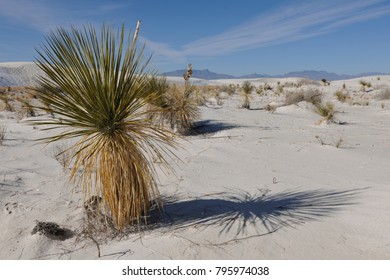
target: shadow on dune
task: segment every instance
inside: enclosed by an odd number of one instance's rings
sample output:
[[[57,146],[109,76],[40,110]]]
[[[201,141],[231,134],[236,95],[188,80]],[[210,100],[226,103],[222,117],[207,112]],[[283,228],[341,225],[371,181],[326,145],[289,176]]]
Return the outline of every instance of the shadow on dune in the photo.
[[[217,133],[221,131],[228,130],[238,127],[240,127],[236,125],[220,122],[218,122],[210,120],[206,120],[202,121],[194,122],[193,126],[190,131],[188,131],[186,135],[189,136],[197,136],[204,135],[213,134]]]
[[[345,209],[351,205],[356,204],[355,198],[364,190],[360,189],[355,190],[339,191],[327,191],[323,190],[305,191],[294,190],[270,194],[268,190],[259,190],[254,196],[246,192],[232,193],[222,193],[211,195],[205,198],[181,201],[176,197],[164,197],[164,207],[163,212],[156,211],[151,213],[150,218],[150,226],[159,228],[166,227],[177,229],[192,227],[200,228],[205,227],[215,226],[220,228],[220,234],[233,231],[236,236],[245,234],[248,229],[253,230],[261,234],[266,234],[274,232],[283,227],[294,226],[333,215],[337,212]]]

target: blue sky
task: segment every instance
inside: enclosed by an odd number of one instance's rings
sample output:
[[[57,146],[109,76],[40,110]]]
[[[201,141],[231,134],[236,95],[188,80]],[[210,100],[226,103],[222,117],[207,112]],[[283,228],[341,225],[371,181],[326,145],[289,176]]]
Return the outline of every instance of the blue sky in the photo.
[[[237,75],[253,73],[282,74],[297,70],[322,70],[344,74],[353,74],[376,71],[390,73],[390,0],[318,0],[314,1],[294,0],[287,1],[269,0],[244,0],[238,1],[216,0],[179,1],[175,0],[66,0],[0,0],[0,62],[19,61],[34,61],[36,47],[44,41],[44,34],[58,26],[82,25],[88,22],[98,27],[105,22],[117,27],[124,23],[129,30],[134,30],[137,20],[141,19],[140,39],[146,43],[147,53],[154,53],[150,66],[161,72],[185,68],[188,63],[192,63],[195,69],[208,69],[215,72]]]

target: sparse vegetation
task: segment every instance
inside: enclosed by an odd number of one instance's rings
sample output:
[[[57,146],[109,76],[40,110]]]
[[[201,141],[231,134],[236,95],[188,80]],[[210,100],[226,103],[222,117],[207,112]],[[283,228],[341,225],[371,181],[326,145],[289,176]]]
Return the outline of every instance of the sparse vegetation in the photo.
[[[373,85],[369,82],[363,81],[365,80],[360,80],[359,82],[361,86],[361,91],[366,91],[366,88],[371,88],[372,86]]]
[[[14,108],[11,104],[10,102],[11,100],[9,96],[10,95],[0,95],[0,99],[5,105],[4,110],[7,111],[14,112]]]
[[[334,145],[336,148],[340,148],[341,146],[344,142],[343,138],[341,137],[340,136],[338,140],[336,140],[332,138],[333,140]]]
[[[314,88],[309,88],[311,89],[295,91],[290,91],[286,93],[286,99],[285,101],[286,105],[290,105],[300,103],[298,102],[305,101],[313,104],[317,103],[320,103],[322,98],[322,94],[319,90]]]
[[[314,112],[318,114],[324,118],[319,122],[322,123],[329,123],[334,121],[334,119],[335,113],[336,113],[334,104],[330,102],[328,102],[324,104],[321,102],[317,102],[319,103],[314,103]]]
[[[334,95],[336,96],[337,100],[343,103],[347,101],[346,100],[349,98],[348,94],[347,94],[342,91],[339,90],[335,92]]]
[[[0,127],[0,146],[3,145],[3,141],[6,139],[7,127],[5,125],[1,124]]]

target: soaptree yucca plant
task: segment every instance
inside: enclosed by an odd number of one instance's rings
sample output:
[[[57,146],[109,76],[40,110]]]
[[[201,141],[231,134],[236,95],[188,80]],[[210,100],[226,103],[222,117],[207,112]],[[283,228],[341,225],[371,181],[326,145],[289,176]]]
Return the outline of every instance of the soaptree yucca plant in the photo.
[[[72,148],[72,165],[70,176],[72,181],[77,179],[84,192],[86,201],[91,196],[102,196],[104,214],[110,217],[118,232],[130,225],[146,222],[146,216],[151,204],[158,196],[155,170],[151,160],[157,158],[165,164],[164,156],[171,155],[171,148],[176,146],[171,134],[154,126],[147,117],[147,104],[150,93],[144,90],[148,83],[147,60],[143,60],[142,51],[136,48],[139,28],[139,21],[132,39],[131,33],[127,36],[123,25],[119,31],[103,24],[100,31],[89,25],[79,28],[73,27],[69,29],[59,28],[49,33],[44,44],[37,51],[37,64],[44,74],[38,78],[38,96],[42,103],[49,105],[54,117],[35,121],[34,124],[50,125],[44,129],[65,128],[57,134],[43,140],[47,142],[75,138]]]
[[[244,81],[242,85],[242,89],[243,93],[242,92],[243,97],[243,101],[241,107],[241,108],[250,109],[250,102],[249,97],[254,88],[254,86],[248,81]]]
[[[187,80],[183,86],[177,85],[176,84],[170,87],[169,91],[165,94],[165,98],[166,106],[164,109],[164,117],[166,121],[170,126],[171,129],[180,133],[184,134],[188,132],[191,128],[194,122],[199,119],[200,115],[199,109],[194,95],[195,87]]]

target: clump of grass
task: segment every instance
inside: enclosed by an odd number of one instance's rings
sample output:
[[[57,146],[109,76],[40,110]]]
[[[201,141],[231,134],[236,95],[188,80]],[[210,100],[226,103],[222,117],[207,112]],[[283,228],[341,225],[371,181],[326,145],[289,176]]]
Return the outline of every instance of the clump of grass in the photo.
[[[230,85],[225,85],[220,88],[220,91],[226,92],[229,96],[231,96],[235,93],[236,89],[234,85],[232,84],[228,84]]]
[[[95,195],[101,196],[103,203],[102,211],[112,218],[116,230],[121,231],[128,226],[147,222],[147,214],[152,204],[159,196],[156,180],[156,172],[152,159],[156,158],[167,166],[163,155],[170,154],[169,147],[175,146],[173,135],[157,127],[147,118],[148,112],[147,108],[148,100],[153,98],[152,94],[144,89],[148,87],[147,60],[143,60],[142,51],[137,49],[138,25],[133,36],[126,36],[124,26],[117,32],[105,24],[99,32],[93,26],[85,26],[80,29],[73,27],[69,30],[58,28],[46,37],[46,43],[38,52],[37,65],[44,74],[38,77],[39,85],[37,95],[43,104],[49,104],[55,117],[32,121],[35,125],[50,125],[48,129],[63,128],[62,132],[45,139],[47,143],[75,138],[76,142],[72,146],[72,166],[69,180],[77,181],[83,192],[85,199]],[[46,108],[37,106],[38,110]],[[126,41],[126,37],[134,39]]]
[[[250,109],[250,95],[254,88],[254,86],[248,81],[244,81],[242,85],[243,96],[243,100],[242,103],[241,108],[248,109]]]
[[[334,118],[335,114],[336,113],[334,104],[330,102],[328,102],[324,104],[321,102],[317,102],[319,103],[314,103],[314,112],[318,114],[323,117],[320,123],[329,123],[334,122]]]
[[[3,143],[6,138],[7,128],[6,126],[2,124],[1,126],[0,124],[0,145],[3,145]]]
[[[320,103],[322,98],[322,94],[318,89],[314,88],[311,88],[306,90],[292,91],[287,92],[285,98],[285,104],[288,105],[296,104],[300,102],[305,101],[313,104],[318,103]]]
[[[373,85],[369,82],[362,80],[359,81],[359,82],[361,86],[361,91],[366,91],[366,88],[371,88],[372,86]]]
[[[5,111],[14,112],[14,108],[11,104],[11,102],[10,104],[11,98],[7,95],[0,95],[0,99],[5,105],[4,109]]]
[[[349,98],[348,94],[347,94],[342,91],[339,90],[335,92],[334,95],[336,96],[337,100],[343,103],[347,101],[346,100]]]
[[[164,116],[165,120],[169,123],[171,129],[177,131],[181,133],[185,133],[192,128],[192,124],[200,117],[199,108],[197,107],[197,103],[193,96],[195,89],[189,82],[186,82],[184,86],[175,85],[171,87],[169,91],[165,95],[166,108],[164,110]]]

